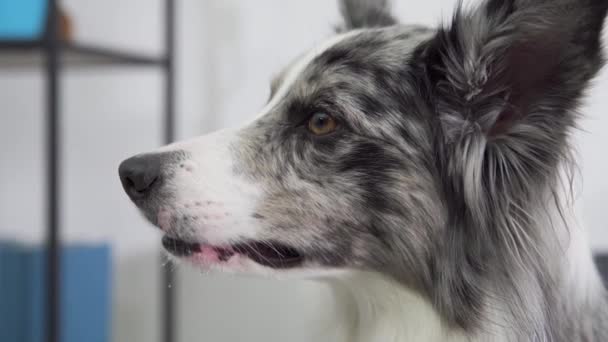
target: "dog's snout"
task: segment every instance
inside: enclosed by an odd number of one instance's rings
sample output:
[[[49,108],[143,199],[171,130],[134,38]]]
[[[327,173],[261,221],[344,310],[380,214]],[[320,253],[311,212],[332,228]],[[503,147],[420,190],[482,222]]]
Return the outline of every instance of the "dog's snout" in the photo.
[[[122,162],[119,168],[119,176],[124,189],[131,198],[141,198],[149,194],[152,190],[159,182],[161,175],[161,167],[162,159],[157,155],[141,155],[130,158]]]

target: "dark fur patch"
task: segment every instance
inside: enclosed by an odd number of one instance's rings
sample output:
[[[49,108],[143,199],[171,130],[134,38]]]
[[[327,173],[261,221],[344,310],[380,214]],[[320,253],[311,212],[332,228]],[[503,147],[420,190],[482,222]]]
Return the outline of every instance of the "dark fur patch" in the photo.
[[[554,271],[543,257],[554,245],[555,234],[530,214],[548,210],[548,201],[554,204],[560,166],[569,161],[568,135],[577,118],[575,110],[585,88],[602,65],[599,37],[608,5],[600,0],[491,0],[471,12],[459,8],[451,24],[433,33],[418,27],[396,26],[363,30],[330,47],[311,62],[272,111],[243,138],[242,169],[264,186],[267,195],[258,209],[275,237],[297,242],[312,263],[329,266],[358,268],[381,272],[420,292],[431,301],[447,324],[472,333],[489,324],[487,315],[493,303],[499,303],[519,340],[574,340],[562,325],[579,326],[573,322],[562,322],[558,317],[570,317],[578,307],[556,307],[557,288]],[[394,25],[385,2],[345,1],[347,28]],[[338,119],[340,129],[324,138],[311,135],[303,123],[318,110]],[[542,306],[542,317],[530,305]]]

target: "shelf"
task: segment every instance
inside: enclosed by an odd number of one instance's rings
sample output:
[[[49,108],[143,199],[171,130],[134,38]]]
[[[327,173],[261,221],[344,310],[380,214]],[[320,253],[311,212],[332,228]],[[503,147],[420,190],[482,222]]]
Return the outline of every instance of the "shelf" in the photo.
[[[105,66],[114,65],[118,66],[122,65],[137,66],[161,66],[166,64],[167,59],[163,56],[160,57],[98,46],[90,45],[74,42],[62,42],[60,47],[61,61],[62,65],[69,67],[74,66]],[[0,69],[28,68],[43,65],[44,59],[45,45],[43,41],[0,41]]]

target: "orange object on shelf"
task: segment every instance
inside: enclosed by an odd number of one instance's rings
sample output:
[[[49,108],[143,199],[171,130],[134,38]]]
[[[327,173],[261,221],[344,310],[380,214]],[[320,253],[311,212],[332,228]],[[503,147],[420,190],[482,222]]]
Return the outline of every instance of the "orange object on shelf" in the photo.
[[[59,9],[59,13],[58,24],[59,26],[58,31],[60,40],[65,41],[72,41],[74,37],[74,27],[72,19],[67,12],[63,9]]]

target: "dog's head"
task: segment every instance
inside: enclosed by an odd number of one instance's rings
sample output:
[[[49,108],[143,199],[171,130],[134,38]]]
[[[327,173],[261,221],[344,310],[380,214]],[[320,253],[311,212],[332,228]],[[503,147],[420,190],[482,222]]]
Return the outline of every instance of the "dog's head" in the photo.
[[[238,129],[222,131],[131,158],[120,166],[121,179],[128,194],[149,220],[165,232],[164,246],[172,253],[203,268],[245,273],[323,275],[354,269],[381,272],[439,301],[460,302],[460,312],[452,312],[454,320],[466,320],[466,307],[476,308],[475,292],[495,265],[505,262],[542,232],[516,233],[526,222],[525,207],[554,182],[558,167],[567,151],[567,136],[576,116],[572,113],[583,90],[601,66],[600,35],[608,1],[600,0],[489,0],[470,12],[459,8],[451,24],[437,30],[397,24],[385,1],[346,0],[341,4],[346,21],[336,36],[298,58],[272,82],[272,98],[252,122]],[[450,304],[436,303],[444,309]]]

